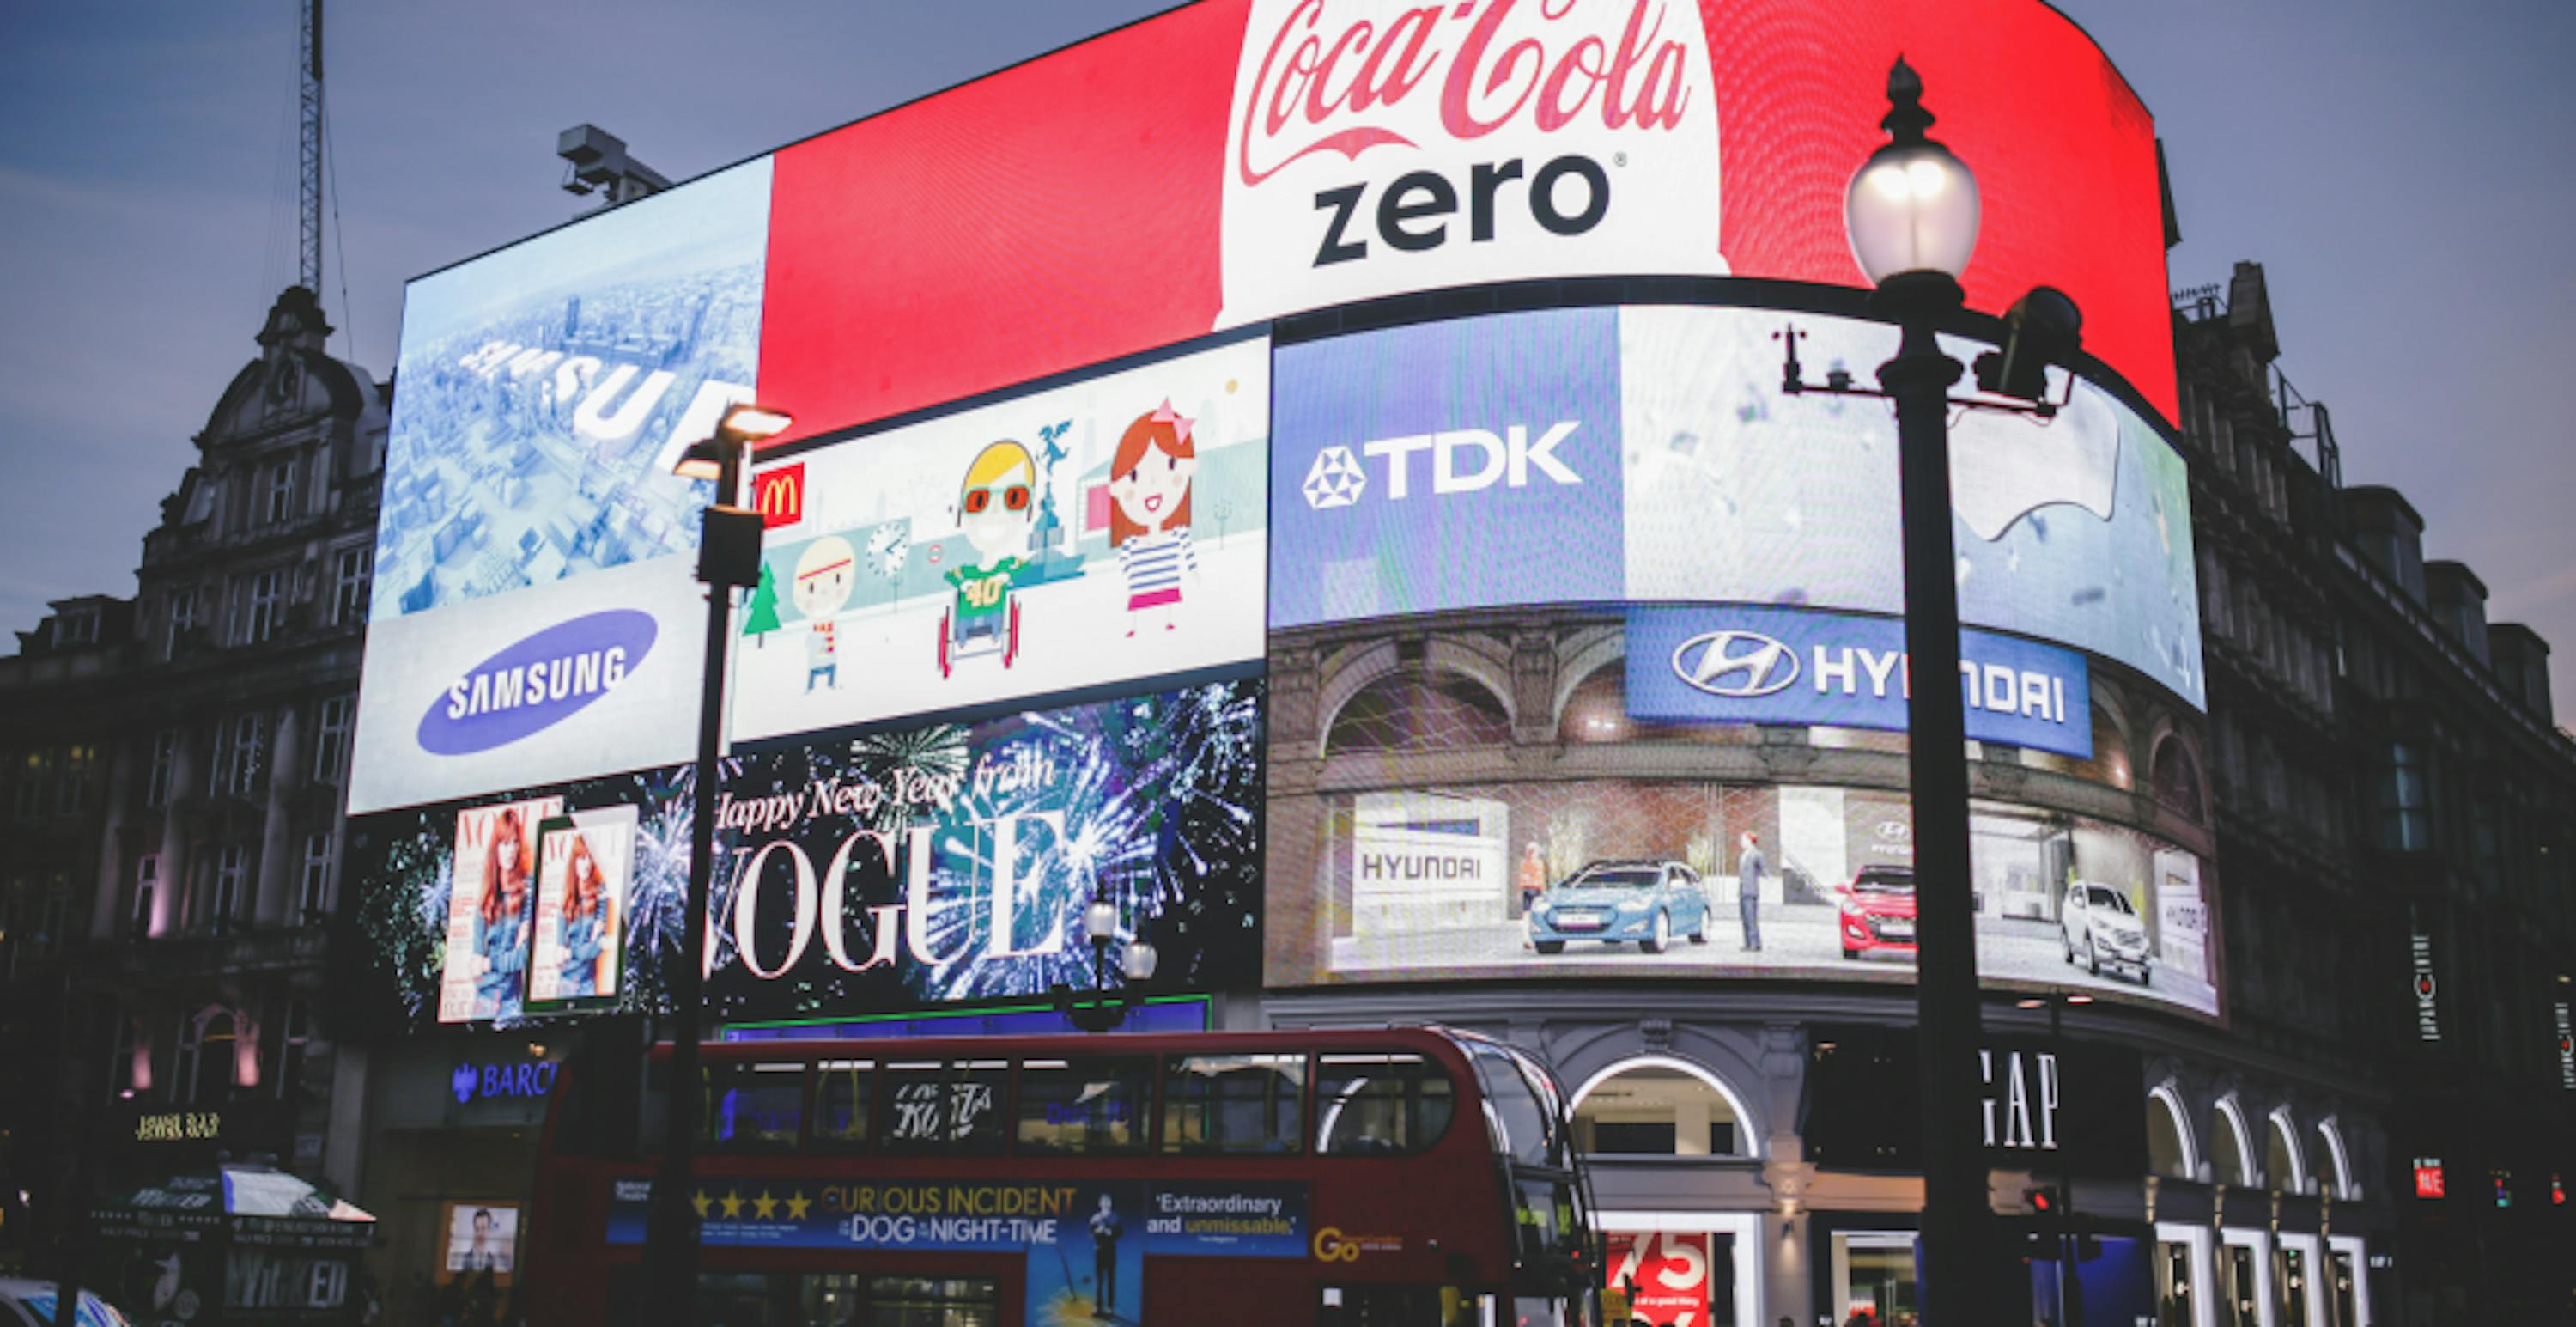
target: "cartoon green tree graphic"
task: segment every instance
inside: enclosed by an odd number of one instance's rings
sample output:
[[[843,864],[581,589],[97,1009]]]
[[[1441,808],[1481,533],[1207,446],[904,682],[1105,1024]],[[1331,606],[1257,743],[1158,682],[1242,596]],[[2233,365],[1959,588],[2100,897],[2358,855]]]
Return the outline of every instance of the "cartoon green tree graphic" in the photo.
[[[761,567],[760,578],[747,606],[742,635],[755,638],[755,644],[765,646],[765,640],[756,639],[781,628],[773,572],[765,560]]]

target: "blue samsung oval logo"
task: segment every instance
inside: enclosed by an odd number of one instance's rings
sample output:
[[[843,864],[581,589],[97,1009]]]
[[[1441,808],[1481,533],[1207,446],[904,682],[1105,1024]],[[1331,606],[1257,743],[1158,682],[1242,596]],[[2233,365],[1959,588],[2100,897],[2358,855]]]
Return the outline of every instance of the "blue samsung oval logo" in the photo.
[[[462,673],[432,705],[416,730],[420,749],[435,755],[464,755],[487,751],[533,735],[571,717],[615,688],[645,659],[659,631],[651,614],[629,608],[593,613],[552,626],[502,650]]]

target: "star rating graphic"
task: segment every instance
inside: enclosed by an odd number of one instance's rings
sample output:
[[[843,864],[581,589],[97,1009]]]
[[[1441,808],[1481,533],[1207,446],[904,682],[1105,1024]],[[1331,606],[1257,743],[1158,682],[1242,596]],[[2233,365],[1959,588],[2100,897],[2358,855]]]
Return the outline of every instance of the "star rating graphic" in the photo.
[[[1317,511],[1354,505],[1366,491],[1367,479],[1360,463],[1348,447],[1336,445],[1324,448],[1316,457],[1300,489],[1311,508]]]
[[[745,1198],[739,1187],[733,1187],[718,1196],[705,1189],[695,1190],[691,1202],[696,1213],[703,1222],[712,1216],[727,1221],[803,1221],[816,1200],[797,1190],[791,1190],[783,1198],[765,1186],[754,1196]]]

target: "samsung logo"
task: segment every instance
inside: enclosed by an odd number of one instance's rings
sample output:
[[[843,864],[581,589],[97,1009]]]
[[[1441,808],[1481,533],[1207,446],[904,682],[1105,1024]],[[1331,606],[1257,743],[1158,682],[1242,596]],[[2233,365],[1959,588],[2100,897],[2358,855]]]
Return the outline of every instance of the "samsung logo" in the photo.
[[[651,650],[659,629],[650,613],[621,608],[595,613],[554,625],[500,651],[459,675],[425,713],[416,736],[422,751],[438,755],[464,755],[490,750],[535,734],[565,720],[618,687]]]
[[[1676,648],[1670,665],[1678,678],[1691,687],[1723,698],[1748,699],[1771,695],[1787,688],[1799,677],[1800,665],[1795,651],[1771,637],[1748,631],[1723,630],[1692,637]]]

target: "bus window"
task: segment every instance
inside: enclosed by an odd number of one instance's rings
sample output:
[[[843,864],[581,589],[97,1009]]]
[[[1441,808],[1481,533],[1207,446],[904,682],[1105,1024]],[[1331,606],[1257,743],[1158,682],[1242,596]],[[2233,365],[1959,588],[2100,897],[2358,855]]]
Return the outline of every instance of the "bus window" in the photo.
[[[816,1151],[851,1152],[864,1150],[867,1141],[869,1107],[874,1065],[867,1060],[829,1060],[818,1064],[811,1142]]]
[[[1453,1112],[1453,1087],[1443,1069],[1418,1054],[1325,1054],[1320,1056],[1317,1070],[1315,1151],[1327,1154],[1397,1154],[1418,1151],[1430,1146],[1446,1128]]]
[[[796,1148],[802,1115],[805,1065],[801,1062],[718,1062],[703,1066],[706,1085],[705,1108],[701,1121],[701,1140],[711,1151],[740,1153],[791,1152]]]
[[[1170,1057],[1165,1063],[1162,1146],[1165,1151],[1289,1153],[1300,1151],[1303,1140],[1300,1110],[1305,1063],[1304,1055],[1202,1055]]]
[[[1497,1044],[1471,1040],[1467,1044],[1486,1099],[1487,1121],[1495,1150],[1522,1162],[1552,1166],[1565,1164],[1563,1143],[1555,1124],[1556,1112],[1549,1107],[1550,1097],[1524,1073],[1516,1057]]]
[[[883,1149],[895,1152],[988,1153],[1001,1151],[1004,1140],[1003,1100],[1009,1077],[1009,1062],[1000,1060],[887,1062],[879,1073],[886,1085],[878,1134]]]
[[[1143,1058],[1030,1059],[1020,1065],[1016,1134],[1021,1149],[1057,1152],[1109,1152],[1141,1150],[1146,1140],[1145,1122],[1151,1081],[1151,1060]]]

